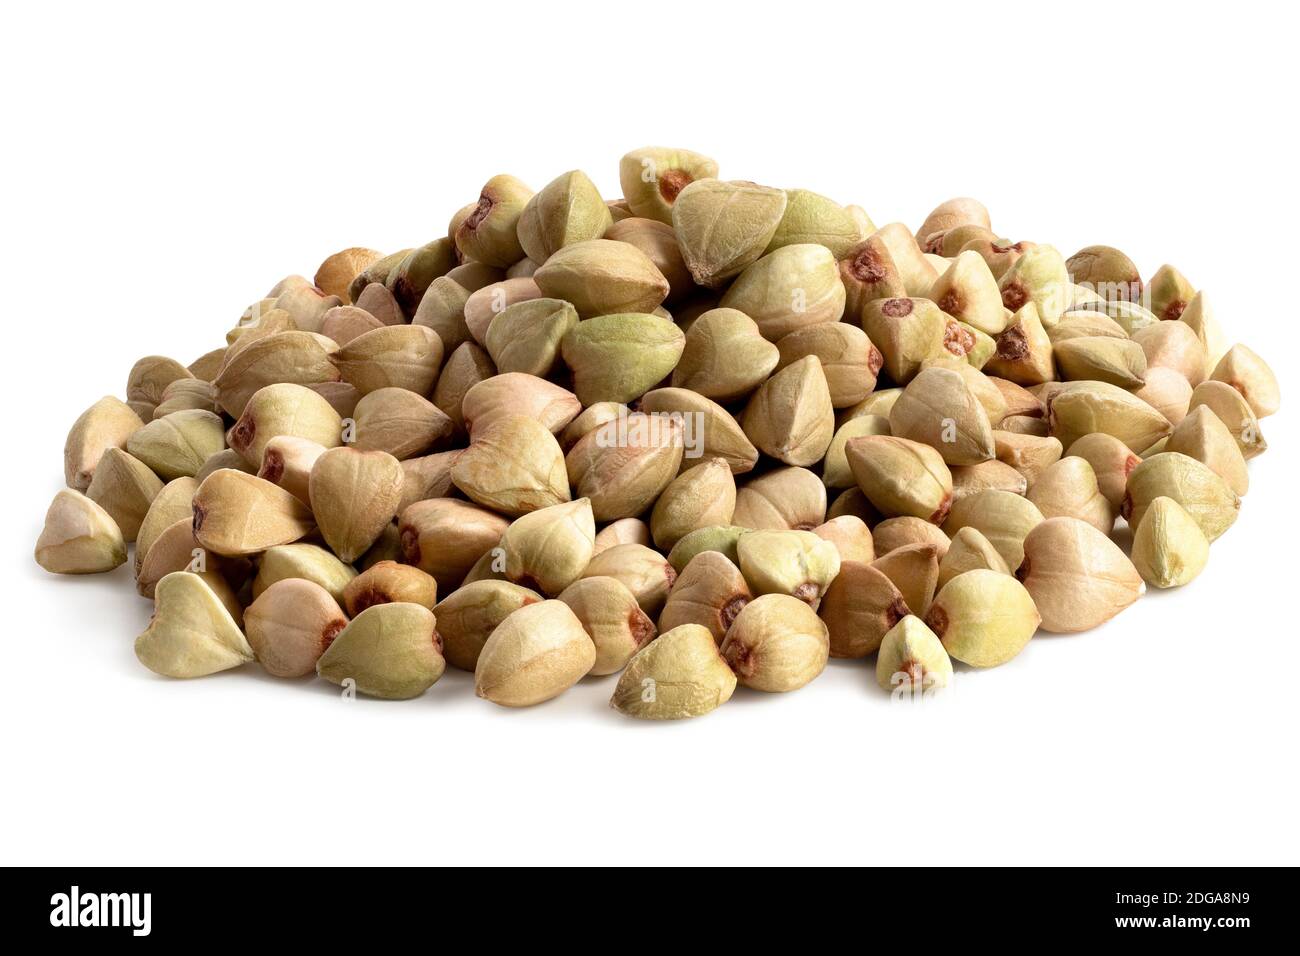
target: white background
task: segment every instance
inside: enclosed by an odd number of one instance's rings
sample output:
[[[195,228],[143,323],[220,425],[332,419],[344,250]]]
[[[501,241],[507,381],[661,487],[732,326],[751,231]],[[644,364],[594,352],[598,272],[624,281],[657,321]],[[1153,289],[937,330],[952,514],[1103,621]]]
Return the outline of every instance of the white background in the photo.
[[[1279,4],[823,4],[775,4],[457,4],[19,5],[8,10],[2,73],[7,424],[3,474],[7,606],[0,701],[0,857],[11,863],[850,863],[1235,864],[1300,862],[1295,809],[1298,641],[1295,619],[1296,363],[1295,11]],[[1101,630],[1073,637],[1040,635],[1014,663],[987,673],[965,672],[942,707],[891,705],[863,663],[836,662],[808,689],[778,697],[743,691],[705,720],[645,726],[607,710],[613,678],[589,680],[555,702],[519,713],[475,699],[470,675],[452,672],[414,703],[341,702],[332,684],[276,682],[252,668],[192,682],[167,682],[140,667],[131,648],[152,607],[134,593],[127,566],[108,576],[66,580],[45,574],[30,557],[46,506],[61,483],[61,445],[72,419],[102,394],[122,392],[133,360],[157,352],[188,361],[219,344],[244,307],[291,271],[311,275],[322,257],[349,244],[391,250],[432,240],[492,173],[512,172],[536,188],[577,167],[616,197],[619,156],[646,143],[690,147],[716,157],[725,177],[814,190],[915,228],[933,205],[955,194],[980,196],[1002,235],[1056,244],[1066,255],[1091,242],[1123,247],[1148,275],[1168,260],[1214,296],[1227,331],[1273,361],[1290,408],[1263,423],[1272,449],[1255,463],[1240,523],[1215,545],[1209,569],[1185,591],[1152,595]]]

